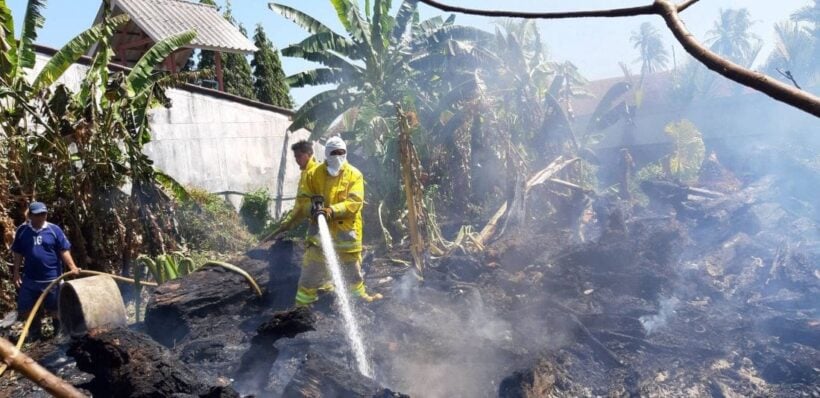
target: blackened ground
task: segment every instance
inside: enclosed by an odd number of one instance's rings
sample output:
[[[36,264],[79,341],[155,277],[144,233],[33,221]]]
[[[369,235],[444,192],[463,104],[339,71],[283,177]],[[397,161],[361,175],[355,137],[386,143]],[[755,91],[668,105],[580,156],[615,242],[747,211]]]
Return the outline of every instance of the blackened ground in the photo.
[[[624,229],[602,232],[599,240],[576,245],[532,259],[528,281],[538,280],[543,293],[524,296],[516,305],[519,319],[533,313],[527,308],[538,308],[558,322],[571,324],[568,343],[547,351],[540,360],[504,379],[500,393],[506,397],[634,394],[648,396],[812,396],[820,394],[818,343],[820,339],[818,265],[820,258],[817,224],[783,208],[777,181],[765,177],[722,199],[660,204],[651,212],[640,210],[625,219]]]
[[[281,338],[292,338],[301,333],[315,330],[316,316],[304,306],[290,311],[284,311],[274,314],[271,320],[265,322],[257,328],[256,334],[251,340],[250,348],[243,355],[237,372],[243,390],[258,391],[264,390],[267,383],[267,377],[273,364],[277,360],[278,350],[273,344]]]
[[[170,347],[167,354],[211,380],[228,381],[239,393],[260,396],[391,396],[389,389],[420,397],[621,396],[818,396],[820,323],[818,317],[820,239],[812,205],[801,211],[784,192],[793,192],[780,179],[762,178],[722,197],[709,199],[663,194],[682,187],[659,183],[648,207],[633,207],[610,198],[599,198],[592,206],[597,216],[576,229],[567,223],[539,223],[492,243],[481,257],[461,255],[432,260],[422,283],[400,262],[378,257],[365,262],[368,289],[385,294],[385,300],[355,306],[375,374],[374,381],[359,375],[336,307],[331,297],[326,295],[311,311],[281,311],[291,306],[299,273],[300,246],[289,241],[263,245],[235,262],[260,280],[266,292],[262,299],[255,298],[241,276],[215,269],[203,270],[160,287],[151,302],[145,327],[152,336]],[[75,382],[70,361],[50,361],[48,367]]]
[[[143,334],[126,329],[115,329],[93,335],[87,335],[73,342],[67,353],[75,359],[79,369],[96,377],[84,386],[96,397],[166,397],[177,394],[199,397],[239,398],[239,394],[229,386],[207,383],[200,374],[181,362],[166,349]]]

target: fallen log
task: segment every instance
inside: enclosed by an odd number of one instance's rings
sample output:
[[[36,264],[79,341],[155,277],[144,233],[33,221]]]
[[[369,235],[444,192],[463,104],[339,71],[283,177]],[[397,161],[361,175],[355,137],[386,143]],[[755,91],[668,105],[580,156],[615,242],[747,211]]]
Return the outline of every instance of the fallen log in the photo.
[[[156,289],[147,306],[145,320],[146,332],[159,342],[170,347],[195,338],[215,335],[214,326],[225,318],[244,313],[258,313],[261,308],[285,309],[292,305],[299,274],[300,246],[291,241],[265,242],[249,252],[247,257],[235,263],[257,281],[264,293],[262,297],[257,297],[254,290],[248,289],[248,283],[245,277],[218,267],[209,267],[163,284]]]

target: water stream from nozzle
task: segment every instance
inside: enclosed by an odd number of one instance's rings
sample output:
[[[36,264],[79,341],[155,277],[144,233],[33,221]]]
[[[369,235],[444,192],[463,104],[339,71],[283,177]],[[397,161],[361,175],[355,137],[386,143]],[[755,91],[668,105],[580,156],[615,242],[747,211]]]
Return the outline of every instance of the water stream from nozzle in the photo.
[[[347,283],[345,282],[338,258],[335,251],[325,217],[320,214],[317,219],[321,241],[322,250],[332,277],[347,333],[358,367],[359,372],[366,377],[372,377],[372,371],[366,353],[363,341],[350,299]]]

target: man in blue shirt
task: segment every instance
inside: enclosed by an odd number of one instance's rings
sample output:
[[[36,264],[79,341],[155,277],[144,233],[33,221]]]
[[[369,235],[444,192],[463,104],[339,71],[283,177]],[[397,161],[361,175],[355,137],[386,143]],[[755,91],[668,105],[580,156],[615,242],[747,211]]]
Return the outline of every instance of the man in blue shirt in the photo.
[[[14,257],[13,272],[13,281],[19,289],[17,304],[19,319],[25,318],[32,309],[37,299],[49,284],[63,273],[63,264],[67,265],[72,273],[79,274],[80,270],[75,264],[69,250],[71,246],[63,231],[56,225],[47,222],[47,209],[44,203],[38,202],[32,202],[29,207],[28,221],[24,224],[17,228],[12,248]],[[58,300],[58,289],[53,288],[47,296],[44,302],[45,311],[52,316],[56,315]],[[20,267],[24,264],[22,279],[20,275]]]

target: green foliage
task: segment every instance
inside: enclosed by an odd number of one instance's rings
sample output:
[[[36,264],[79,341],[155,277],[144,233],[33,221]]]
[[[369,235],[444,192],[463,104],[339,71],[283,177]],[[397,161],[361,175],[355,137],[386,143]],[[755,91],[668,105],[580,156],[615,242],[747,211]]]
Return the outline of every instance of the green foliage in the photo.
[[[222,53],[223,79],[224,87],[226,92],[242,97],[252,99],[256,98],[254,92],[252,70],[247,58],[244,54],[228,53]],[[238,27],[243,36],[247,36],[247,30],[233,18],[230,2],[228,2],[223,17],[233,25]]]
[[[90,47],[104,37],[111,37],[117,27],[129,21],[128,15],[123,14],[107,20],[102,23],[83,32],[71,40],[54,55],[45,65],[36,79],[33,85],[35,90],[41,90],[51,85],[73,64],[82,56],[87,52]],[[154,63],[149,65],[152,69],[157,63]]]
[[[250,232],[257,235],[263,233],[271,217],[269,209],[272,201],[271,195],[264,187],[263,188],[247,193],[243,198],[239,213],[243,221]]]
[[[253,79],[250,65],[246,57],[241,54],[228,53],[223,55],[223,80],[225,91],[238,96],[251,99],[256,99],[253,86]]]
[[[257,25],[254,37],[254,43],[258,50],[254,54],[251,64],[254,69],[253,73],[254,77],[254,90],[256,98],[262,102],[289,109],[293,107],[293,103],[288,86],[285,82],[285,78],[278,52],[273,49],[273,44],[268,38],[261,24]]]
[[[671,123],[666,126],[664,130],[667,135],[671,138],[675,146],[675,150],[667,159],[670,176],[682,182],[689,183],[697,180],[701,165],[705,157],[705,145],[701,134],[693,123],[685,119],[675,123]]]
[[[182,252],[176,251],[170,254],[160,254],[153,258],[146,255],[137,256],[134,274],[139,275],[140,281],[145,274],[144,272],[146,268],[158,284],[161,284],[193,272],[198,268],[192,258],[187,256]]]
[[[186,45],[192,41],[196,36],[196,31],[188,31],[164,39],[158,42],[145,53],[135,65],[127,76],[127,81],[129,89],[129,93],[136,96],[141,96],[145,94],[145,90],[151,87],[155,81],[152,77],[156,75],[154,71],[155,66],[159,64],[177,49]]]
[[[19,60],[18,67],[29,69],[35,66],[36,57],[33,46],[37,38],[37,30],[43,27],[45,20],[41,13],[41,8],[45,6],[45,1],[41,0],[29,0],[24,18],[23,28],[21,34],[21,39],[17,48]]]
[[[0,142],[0,225],[5,236],[13,223],[22,221],[25,202],[35,199],[52,204],[51,220],[62,225],[73,243],[74,256],[80,266],[110,272],[118,270],[123,257],[139,249],[159,253],[175,245],[170,201],[157,180],[152,162],[143,152],[143,146],[150,141],[148,110],[158,104],[168,104],[163,90],[173,82],[167,74],[153,72],[157,60],[193,38],[193,33],[158,43],[127,78],[123,73],[110,74],[107,68],[113,54],[109,40],[115,28],[127,20],[125,16],[110,18],[106,16],[101,24],[91,28],[69,41],[33,79],[29,76],[25,57],[17,58],[17,42],[5,40],[0,44],[8,51],[0,60],[0,92],[4,97],[0,104],[2,138]],[[98,47],[78,94],[61,85],[52,86],[62,73],[94,44]],[[30,2],[24,35],[32,36],[41,22],[37,22],[36,2]],[[8,8],[4,4],[0,9],[4,38],[12,37],[13,26]],[[130,183],[131,193],[124,193],[121,188]],[[23,200],[9,200],[13,195]]]
[[[231,253],[245,250],[253,244],[253,238],[243,224],[232,205],[217,195],[211,194],[202,189],[189,187],[187,191],[189,195],[189,200],[178,201],[177,209],[178,231],[186,243],[188,248],[195,251],[203,251],[223,253]]]

